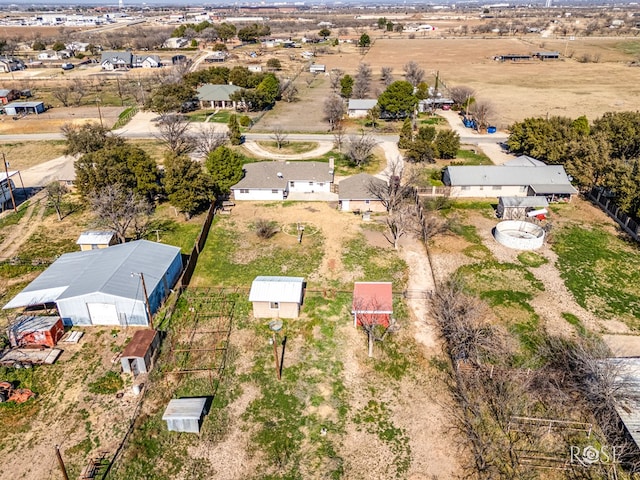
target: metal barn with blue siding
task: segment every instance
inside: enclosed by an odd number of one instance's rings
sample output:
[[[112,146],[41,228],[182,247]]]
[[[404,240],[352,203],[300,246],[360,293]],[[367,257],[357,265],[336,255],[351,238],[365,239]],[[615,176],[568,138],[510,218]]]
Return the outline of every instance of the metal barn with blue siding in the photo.
[[[87,326],[92,325],[149,326],[141,273],[144,277],[150,310],[155,314],[183,271],[180,248],[144,240],[140,240],[102,249],[63,254],[53,264],[2,308],[4,309],[34,306],[55,303],[65,325]]]

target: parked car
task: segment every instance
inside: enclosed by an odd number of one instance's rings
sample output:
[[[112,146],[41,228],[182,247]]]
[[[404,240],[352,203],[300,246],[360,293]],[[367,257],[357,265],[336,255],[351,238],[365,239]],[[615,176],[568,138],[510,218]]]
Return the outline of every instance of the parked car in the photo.
[[[61,67],[64,70],[70,70],[74,68],[74,65],[71,63],[63,63]]]

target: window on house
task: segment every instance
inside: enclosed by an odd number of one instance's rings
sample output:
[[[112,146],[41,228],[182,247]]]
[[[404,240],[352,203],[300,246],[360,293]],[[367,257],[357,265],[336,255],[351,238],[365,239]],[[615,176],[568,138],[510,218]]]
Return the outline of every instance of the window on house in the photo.
[[[279,309],[279,302],[270,302],[270,309],[274,309],[275,310]]]
[[[470,186],[463,186],[462,185],[461,190],[470,190]]]
[[[309,186],[313,186],[314,184],[314,182],[309,182]]]
[[[370,199],[369,201],[368,199],[363,202],[367,205],[371,204],[370,203]]]
[[[92,250],[97,249],[99,249],[99,246],[96,244],[91,244],[91,248]]]
[[[290,182],[290,187],[294,187],[295,186],[295,182],[293,181]]]
[[[249,190],[247,189],[240,189],[240,193],[247,194],[249,193]]]
[[[502,188],[502,186],[493,186],[492,189],[495,190],[501,190]]]
[[[324,185],[324,183],[318,183],[319,188],[320,187],[323,187]]]
[[[277,194],[278,192],[278,190],[277,189],[273,189],[271,190],[272,194]]]

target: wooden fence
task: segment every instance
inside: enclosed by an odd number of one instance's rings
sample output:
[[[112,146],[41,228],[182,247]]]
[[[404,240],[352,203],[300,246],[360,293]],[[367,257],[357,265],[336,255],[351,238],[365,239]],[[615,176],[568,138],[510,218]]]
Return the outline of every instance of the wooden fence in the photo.
[[[595,187],[586,195],[590,200],[601,208],[612,218],[619,224],[621,228],[635,240],[640,242],[640,226],[636,220],[622,211],[615,203],[612,198],[606,197],[601,188]]]

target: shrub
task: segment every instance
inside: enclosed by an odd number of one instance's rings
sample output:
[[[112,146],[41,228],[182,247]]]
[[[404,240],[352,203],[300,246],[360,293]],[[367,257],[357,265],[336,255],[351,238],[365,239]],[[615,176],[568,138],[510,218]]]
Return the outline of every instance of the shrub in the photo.
[[[239,118],[239,122],[242,127],[248,127],[250,126],[252,122],[251,118],[245,115],[244,115]]]
[[[255,223],[255,227],[256,235],[260,238],[264,239],[268,239],[274,236],[280,230],[276,222],[263,219],[258,219]]]

